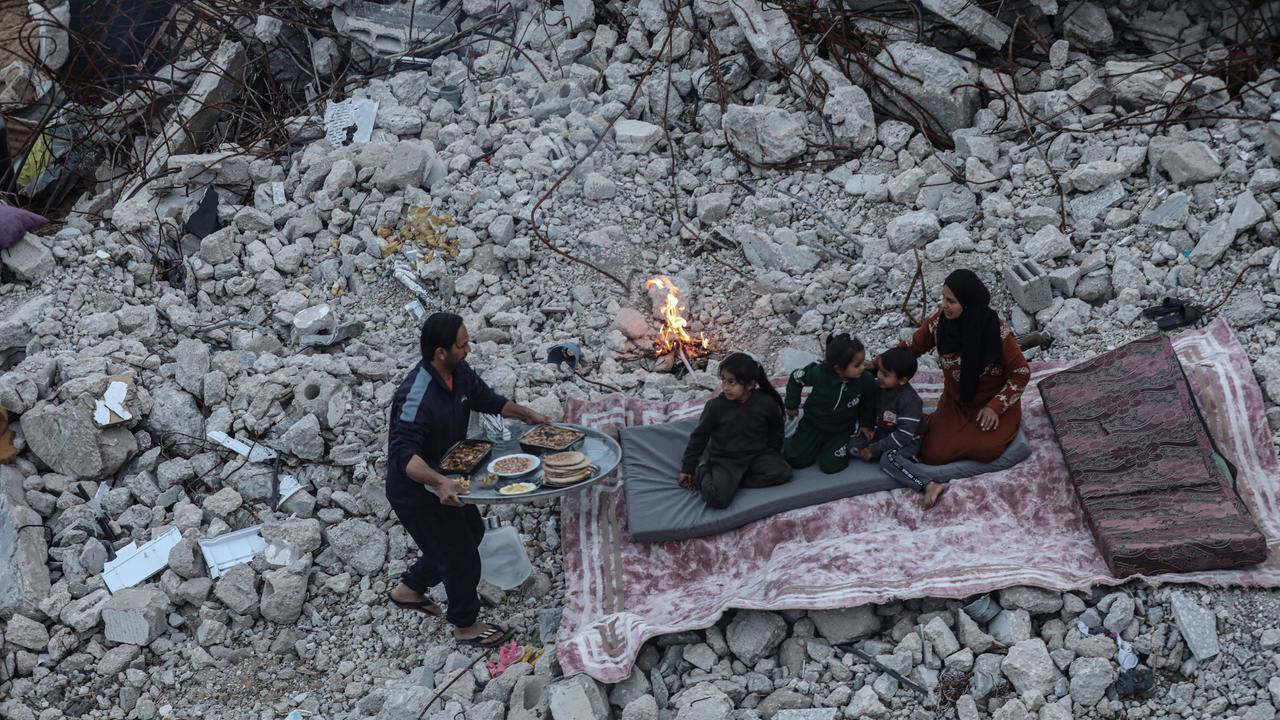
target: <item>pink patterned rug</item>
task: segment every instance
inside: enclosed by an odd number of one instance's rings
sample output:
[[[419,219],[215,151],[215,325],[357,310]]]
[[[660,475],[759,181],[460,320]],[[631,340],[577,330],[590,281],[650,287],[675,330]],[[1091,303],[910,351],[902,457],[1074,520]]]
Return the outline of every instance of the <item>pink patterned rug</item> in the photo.
[[[710,627],[726,609],[834,609],[920,597],[961,598],[1018,584],[1065,591],[1123,582],[1111,576],[1088,531],[1035,384],[1065,366],[1037,364],[1023,402],[1023,427],[1034,449],[1030,459],[1010,470],[955,482],[937,509],[922,512],[916,495],[907,490],[876,493],[791,511],[715,537],[654,544],[630,543],[626,527],[625,494],[617,482],[565,497],[562,506],[562,540],[567,581],[564,613],[556,651],[565,673],[584,672],[605,683],[625,680],[644,641],[658,635]],[[1280,483],[1276,454],[1265,419],[1263,399],[1246,354],[1224,320],[1181,335],[1173,343],[1219,447],[1239,469],[1239,491],[1272,547],[1280,542]],[[679,404],[648,401],[618,395],[591,402],[568,401],[565,419],[607,429],[696,417],[704,400]],[[1242,570],[1144,577],[1149,583],[1191,582],[1214,586],[1280,587],[1280,557],[1273,553],[1265,564]],[[935,400],[941,388],[939,374],[926,370],[913,383],[927,402]]]

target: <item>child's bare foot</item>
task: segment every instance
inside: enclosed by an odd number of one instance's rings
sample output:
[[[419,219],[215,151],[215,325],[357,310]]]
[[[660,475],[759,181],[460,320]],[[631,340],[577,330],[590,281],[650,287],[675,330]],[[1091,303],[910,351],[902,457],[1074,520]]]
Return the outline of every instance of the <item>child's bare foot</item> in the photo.
[[[924,491],[923,507],[927,510],[932,508],[946,491],[948,487],[946,483],[929,482]]]

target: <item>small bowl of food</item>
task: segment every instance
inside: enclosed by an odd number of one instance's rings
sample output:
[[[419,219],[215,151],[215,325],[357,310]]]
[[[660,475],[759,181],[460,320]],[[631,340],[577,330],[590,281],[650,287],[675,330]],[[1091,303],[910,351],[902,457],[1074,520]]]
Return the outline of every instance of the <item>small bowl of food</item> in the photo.
[[[500,457],[490,462],[487,468],[487,472],[495,474],[502,478],[514,478],[523,476],[533,472],[538,469],[541,463],[540,459],[532,454],[518,453]]]

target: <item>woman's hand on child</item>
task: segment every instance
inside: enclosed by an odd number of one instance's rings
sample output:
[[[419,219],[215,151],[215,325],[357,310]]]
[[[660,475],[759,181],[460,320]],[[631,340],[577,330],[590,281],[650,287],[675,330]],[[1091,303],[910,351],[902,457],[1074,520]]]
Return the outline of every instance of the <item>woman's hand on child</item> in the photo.
[[[797,417],[799,413],[799,408],[788,408],[786,412],[787,417],[793,419]]]
[[[869,441],[873,439],[874,435],[874,429],[870,427],[864,427],[860,428],[858,432]]]
[[[694,479],[692,474],[688,473],[680,473],[678,476],[678,482],[681,487],[688,490],[695,490]]]
[[[859,457],[865,461],[869,461],[873,460],[873,456],[872,451],[868,448],[864,448],[859,451]]]
[[[977,416],[977,421],[981,430],[988,431],[995,429],[999,420],[997,415],[990,407],[983,407],[979,412]]]

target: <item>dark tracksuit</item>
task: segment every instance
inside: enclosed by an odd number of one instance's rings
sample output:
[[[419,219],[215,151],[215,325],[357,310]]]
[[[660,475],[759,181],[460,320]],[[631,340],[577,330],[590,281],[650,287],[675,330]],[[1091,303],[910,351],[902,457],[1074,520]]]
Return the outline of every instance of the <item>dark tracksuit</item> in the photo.
[[[815,362],[793,372],[788,381],[784,403],[789,410],[799,408],[803,386],[812,388],[804,404],[804,413],[796,430],[786,441],[783,455],[792,467],[801,468],[817,463],[824,473],[838,473],[848,466],[847,446],[852,433],[860,427],[872,427],[876,385],[874,376],[868,371],[856,378],[846,381],[821,363]]]
[[[443,581],[448,600],[446,619],[455,626],[468,627],[476,622],[481,605],[477,591],[481,570],[478,548],[484,533],[484,524],[476,506],[454,507],[442,505],[436,496],[405,473],[410,460],[415,454],[433,468],[452,445],[466,436],[471,411],[497,415],[508,400],[490,389],[465,362],[455,370],[451,389],[431,366],[420,362],[399,386],[392,400],[389,429],[386,495],[399,520],[421,550],[421,556],[401,577],[401,582],[421,594]]]
[[[781,455],[784,430],[783,410],[772,398],[761,392],[752,392],[745,401],[732,401],[719,394],[706,404],[697,426],[693,431],[683,457],[682,472],[694,475],[701,496],[709,506],[720,509],[727,507],[740,487],[764,487],[785,483],[791,479],[792,471]],[[705,450],[706,462],[699,464]]]
[[[902,485],[922,492],[930,480],[926,467],[916,460],[927,427],[922,400],[908,382],[890,390],[881,389],[877,392],[875,404],[875,432],[869,443],[863,435],[855,436],[849,443],[850,454],[856,454],[864,448],[869,448],[874,458],[878,459],[883,470]]]

